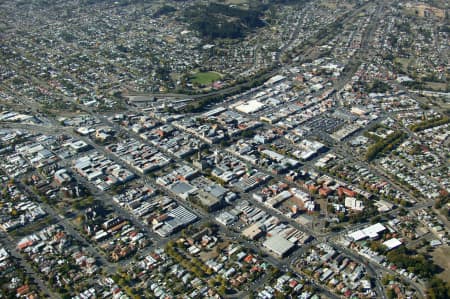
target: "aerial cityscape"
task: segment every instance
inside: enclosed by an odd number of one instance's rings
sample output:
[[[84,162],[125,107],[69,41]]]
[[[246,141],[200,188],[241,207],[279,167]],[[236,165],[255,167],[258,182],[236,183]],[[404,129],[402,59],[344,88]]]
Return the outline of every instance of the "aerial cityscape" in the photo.
[[[261,298],[383,298],[450,299],[450,41],[449,2],[444,0],[116,0],[13,0],[0,3],[0,298],[124,299],[147,298]]]

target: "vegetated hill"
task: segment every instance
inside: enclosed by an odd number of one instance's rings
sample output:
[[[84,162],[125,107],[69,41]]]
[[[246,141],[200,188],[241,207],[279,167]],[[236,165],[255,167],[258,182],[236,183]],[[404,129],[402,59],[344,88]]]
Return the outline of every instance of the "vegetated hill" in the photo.
[[[150,3],[154,1],[152,0],[118,0],[114,1],[102,0],[81,0],[81,2],[82,4],[91,5],[100,3],[105,2],[112,2],[114,5],[119,6],[125,6],[129,5],[145,3]]]
[[[164,15],[170,14],[176,11],[176,8],[172,6],[168,5],[165,5],[161,7],[153,14],[154,19]]]
[[[201,5],[190,7],[184,14],[185,19],[190,25],[192,29],[198,31],[203,37],[212,39],[219,38],[238,38],[242,37],[248,32],[256,28],[259,28],[265,25],[261,18],[265,9],[267,9],[267,6],[263,5],[258,6],[247,9],[243,9],[226,5],[215,3],[211,3],[207,5]]]

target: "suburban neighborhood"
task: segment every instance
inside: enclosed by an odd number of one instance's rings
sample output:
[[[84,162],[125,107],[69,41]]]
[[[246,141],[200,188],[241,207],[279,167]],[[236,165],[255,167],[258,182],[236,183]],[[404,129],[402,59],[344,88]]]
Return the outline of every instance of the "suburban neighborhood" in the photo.
[[[11,1],[0,4],[0,298],[116,298],[264,298],[417,298],[444,299],[450,297],[450,159],[449,10],[447,1],[370,1],[366,0],[256,1],[157,1],[129,0]]]

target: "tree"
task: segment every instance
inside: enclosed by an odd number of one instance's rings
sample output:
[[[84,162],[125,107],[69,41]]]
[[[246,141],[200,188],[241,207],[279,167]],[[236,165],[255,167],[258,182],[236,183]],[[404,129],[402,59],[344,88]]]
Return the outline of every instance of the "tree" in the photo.
[[[412,270],[416,274],[425,278],[429,278],[439,271],[439,267],[432,262],[426,259],[424,255],[420,254],[416,254],[414,251],[406,249],[403,245],[402,247],[390,251],[386,256],[388,261],[398,266],[398,267]]]
[[[285,294],[281,292],[277,292],[275,296],[275,299],[282,299],[286,298]]]
[[[370,248],[373,252],[374,251],[381,253],[385,253],[387,250],[386,246],[384,246],[381,242],[377,241],[372,241],[370,244]]]
[[[394,290],[392,289],[394,288],[388,288],[386,291],[387,298],[392,299],[396,298],[396,295]]]
[[[400,205],[403,207],[411,207],[411,202],[404,199],[403,198],[400,202]]]
[[[16,218],[18,215],[18,210],[14,208],[13,208],[10,213],[10,215],[14,218]]]
[[[406,216],[408,214],[407,210],[403,209],[405,208],[400,208],[399,211],[399,215],[402,216]]]
[[[217,289],[218,293],[222,296],[225,296],[227,290],[226,286],[222,284],[218,289],[218,291]]]
[[[446,282],[439,278],[435,276],[429,281],[427,290],[427,294],[428,298],[433,299],[443,299],[450,298],[450,287],[449,283]]]
[[[383,285],[388,285],[389,282],[394,280],[396,278],[392,275],[388,274],[384,276],[383,277],[381,281]]]

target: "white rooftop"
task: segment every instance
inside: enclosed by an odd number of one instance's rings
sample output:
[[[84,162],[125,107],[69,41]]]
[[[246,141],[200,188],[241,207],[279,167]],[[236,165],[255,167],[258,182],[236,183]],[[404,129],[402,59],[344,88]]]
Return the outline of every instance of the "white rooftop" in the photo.
[[[402,243],[402,242],[396,238],[393,238],[391,239],[384,242],[383,241],[383,245],[387,247],[388,250],[394,249],[395,248],[403,244]]]
[[[236,107],[235,109],[241,112],[248,114],[250,114],[258,111],[264,107],[264,104],[260,102],[257,100],[251,100],[246,103],[244,103]]]
[[[354,241],[358,241],[364,239],[368,237],[370,238],[374,238],[378,237],[378,234],[383,231],[387,228],[380,223],[375,224],[361,230],[356,231],[348,234],[348,237],[352,238]]]

